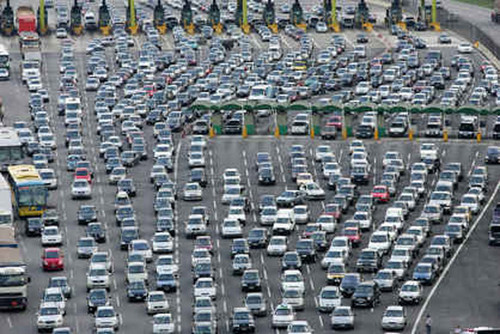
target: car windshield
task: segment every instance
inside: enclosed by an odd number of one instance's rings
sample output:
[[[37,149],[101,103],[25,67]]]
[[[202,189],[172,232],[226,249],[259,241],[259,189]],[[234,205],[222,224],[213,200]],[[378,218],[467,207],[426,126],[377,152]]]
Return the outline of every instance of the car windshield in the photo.
[[[45,258],[50,259],[54,259],[59,258],[59,252],[55,251],[49,251],[45,253]]]
[[[275,315],[282,316],[290,315],[292,312],[293,311],[289,308],[278,308],[275,313]]]
[[[415,272],[420,273],[425,273],[430,272],[430,268],[432,267],[428,266],[425,266],[419,265],[415,268]]]
[[[403,312],[400,310],[388,310],[387,312],[386,310],[385,316],[388,317],[403,317]]]
[[[40,309],[40,315],[45,316],[53,315],[57,315],[60,314],[59,309],[56,307],[45,307]]]

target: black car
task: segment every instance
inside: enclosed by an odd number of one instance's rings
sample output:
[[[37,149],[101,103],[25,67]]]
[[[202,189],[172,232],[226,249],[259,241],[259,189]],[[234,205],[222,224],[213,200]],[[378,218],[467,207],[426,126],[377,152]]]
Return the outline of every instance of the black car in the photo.
[[[371,126],[362,124],[358,126],[356,130],[356,136],[357,138],[368,139],[373,138],[374,134],[374,128]]]
[[[359,274],[353,273],[349,273],[344,275],[341,282],[339,289],[344,297],[348,298],[352,296],[355,291],[357,287],[361,282],[361,277]]]
[[[233,333],[251,333],[255,332],[255,324],[253,316],[248,308],[234,308],[233,313],[231,319],[231,327]]]
[[[237,119],[230,119],[224,124],[223,129],[224,134],[240,134],[242,133],[243,125],[241,120]]]
[[[135,227],[129,227],[125,228],[122,228],[121,230],[120,245],[120,249],[123,250],[127,250],[130,243],[134,240],[140,239],[139,238],[139,232],[137,228]]]
[[[381,296],[380,290],[377,284],[372,281],[364,282],[359,284],[356,289],[352,297],[351,303],[352,307],[375,307],[380,301],[380,294]]]
[[[47,209],[42,215],[42,221],[45,226],[54,225],[59,225],[59,216],[56,210],[54,209]]]
[[[44,225],[43,224],[42,220],[39,218],[28,218],[27,223],[26,221],[25,229],[26,235],[32,237],[41,236],[42,230]]]
[[[96,311],[99,306],[105,306],[109,305],[109,298],[106,289],[92,289],[89,293],[87,297],[87,305],[88,313],[92,313]]]
[[[369,41],[368,36],[365,34],[358,34],[356,39],[357,43],[368,43]]]
[[[103,223],[93,222],[95,223],[90,223],[87,225],[86,232],[87,237],[93,237],[95,241],[99,243],[103,243],[106,242],[106,233],[105,229],[102,224]]]
[[[262,248],[267,246],[268,240],[268,234],[267,229],[263,228],[260,228],[256,227],[249,231],[248,238],[248,243],[251,248]]]
[[[198,278],[209,277],[213,277],[213,273],[214,271],[212,267],[211,262],[199,262],[201,263],[197,263],[193,269],[193,280],[195,283]]]
[[[355,165],[351,170],[351,179],[354,184],[369,184],[371,178],[370,177],[369,165]]]
[[[141,280],[136,280],[138,281],[134,281],[130,282],[127,288],[127,296],[129,301],[144,301],[146,298],[148,293],[147,289],[146,284],[145,282]]]
[[[298,252],[296,251],[289,251],[284,254],[282,258],[282,270],[294,269],[298,269],[300,270],[302,266],[302,261],[300,256]]]
[[[260,168],[258,172],[258,180],[259,184],[264,185],[273,185],[276,183],[276,179],[272,168]]]
[[[129,196],[130,197],[135,197],[136,195],[136,188],[132,179],[121,179],[123,180],[119,180],[117,184],[117,192],[122,191],[126,192]]]
[[[92,205],[81,205],[78,211],[78,223],[81,224],[86,224],[88,223],[97,221],[97,210],[96,206]]]
[[[311,239],[299,239],[296,244],[296,250],[297,252],[304,261],[305,262],[309,263],[317,261],[316,260],[316,252],[314,244],[314,241]]]
[[[205,170],[204,168],[195,168],[190,170],[190,182],[194,182],[199,183],[200,186],[202,187],[206,187],[207,183],[207,180]]]
[[[500,163],[500,147],[496,146],[489,146],[487,149],[487,151],[485,157],[485,163],[490,164],[496,164]]]
[[[261,291],[262,288],[261,283],[261,279],[259,271],[256,269],[247,269],[243,274],[241,281],[242,291],[246,292],[249,291]]]

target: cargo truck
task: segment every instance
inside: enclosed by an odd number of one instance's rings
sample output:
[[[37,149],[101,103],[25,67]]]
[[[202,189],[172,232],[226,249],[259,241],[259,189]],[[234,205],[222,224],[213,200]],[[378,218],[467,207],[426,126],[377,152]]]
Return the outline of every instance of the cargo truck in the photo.
[[[0,173],[0,228],[6,226],[13,227],[13,216],[12,199],[11,195],[12,195],[11,189],[8,183]]]
[[[0,309],[9,310],[19,309],[24,310],[27,308],[28,299],[27,294],[27,287],[30,279],[27,275],[25,262],[24,262],[21,250],[15,238],[15,231],[13,227],[4,226],[0,228]]]
[[[36,22],[36,16],[34,11],[32,7],[28,6],[20,6],[17,10],[17,25],[18,33],[20,34],[23,32],[36,32],[37,27]]]

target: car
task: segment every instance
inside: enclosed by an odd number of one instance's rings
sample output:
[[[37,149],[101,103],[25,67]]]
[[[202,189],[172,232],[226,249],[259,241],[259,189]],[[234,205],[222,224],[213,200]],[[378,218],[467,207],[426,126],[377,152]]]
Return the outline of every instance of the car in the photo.
[[[267,247],[267,254],[270,256],[280,256],[284,254],[287,251],[288,247],[287,245],[288,241],[286,236],[272,236]]]
[[[373,278],[374,282],[378,285],[381,291],[390,291],[392,292],[395,288],[397,284],[397,280],[398,278],[394,272],[392,270],[388,269],[383,269],[378,271],[376,275]]]
[[[437,278],[437,271],[434,265],[430,263],[425,263],[421,262],[417,264],[417,265],[414,269],[412,279],[420,282],[424,285],[430,285],[434,283],[434,282]]]
[[[47,248],[43,250],[42,259],[42,267],[44,271],[63,270],[64,270],[64,257],[61,250],[58,248]]]
[[[281,276],[281,284],[282,290],[291,289],[296,289],[303,293],[305,292],[305,287],[304,278],[302,274],[299,270],[295,269],[288,269],[283,272]]]
[[[292,306],[290,305],[284,304],[280,304],[273,310],[272,319],[272,327],[275,328],[287,328],[289,324],[291,324],[295,319],[295,313]]]
[[[266,316],[268,312],[268,304],[264,296],[261,292],[251,292],[253,293],[248,293],[245,298],[245,306],[249,309],[251,313],[255,316],[261,317],[262,316]]]
[[[133,240],[129,245],[129,255],[135,253],[142,254],[148,263],[152,261],[152,251],[147,240],[141,239],[137,239],[139,240]]]
[[[338,329],[354,329],[354,313],[350,306],[337,306],[331,314],[331,328],[335,330]]]
[[[146,300],[148,293],[145,280],[144,280],[138,279],[140,280],[134,280],[132,281],[128,280],[127,291],[127,295],[128,301],[132,302],[133,301],[142,301]]]
[[[99,222],[92,222],[94,223],[89,223],[86,228],[86,236],[88,237],[92,237],[95,241],[99,243],[103,243],[106,242],[106,232],[105,228],[103,224]]]
[[[156,232],[152,239],[152,249],[153,253],[169,253],[173,252],[174,246],[174,242],[172,236],[167,232]]]
[[[57,305],[50,304],[42,304],[37,314],[37,321],[36,321],[38,332],[46,331],[51,331],[55,328],[63,325],[64,321],[63,315],[63,311]]]
[[[92,237],[83,237],[78,240],[77,247],[77,257],[80,258],[89,258],[95,253],[98,251],[98,245],[94,238]]]
[[[164,333],[169,334],[173,334],[175,331],[175,323],[173,318],[171,314],[169,313],[158,313],[160,314],[155,314],[153,317],[153,334],[162,334]]]
[[[390,194],[388,189],[387,186],[381,185],[375,185],[373,189],[371,195],[375,202],[386,203],[391,200],[390,199]]]
[[[27,236],[32,237],[41,236],[44,225],[43,221],[39,218],[28,218],[25,227],[25,232]]]
[[[179,284],[177,275],[172,272],[161,272],[156,274],[156,288],[160,290],[162,290],[166,292],[174,292],[176,291]]]
[[[202,200],[203,196],[202,188],[199,183],[193,183],[187,183],[184,188],[183,193],[183,199],[186,201],[198,201]]]
[[[467,42],[463,42],[459,44],[457,48],[458,53],[464,54],[465,53],[471,53],[473,50],[473,45]]]
[[[107,289],[92,289],[87,296],[87,309],[88,313],[94,313],[97,309],[98,307],[103,306],[109,306],[110,302],[108,294],[106,290]]]
[[[106,269],[105,265],[99,264],[95,264],[90,266],[87,274],[87,293],[92,289],[99,288],[105,288],[108,292],[110,289],[110,272]]]
[[[241,280],[241,283],[242,291],[246,292],[249,291],[259,291],[262,289],[261,282],[261,277],[259,271],[256,269],[246,269],[243,273]]]
[[[377,284],[373,281],[368,281],[359,283],[354,292],[352,296],[351,307],[370,307],[374,308],[380,301],[380,291]]]
[[[71,188],[71,195],[73,199],[80,199],[91,198],[92,196],[92,192],[90,184],[87,180],[82,179],[78,179],[73,181]]]
[[[231,328],[233,333],[238,333],[247,332],[254,333],[256,328],[255,327],[255,322],[251,312],[247,307],[235,307],[233,310],[230,323],[231,323]]]
[[[213,278],[209,277],[204,277],[197,279],[194,285],[194,296],[197,297],[202,297],[204,296],[212,298],[210,299],[215,299],[216,295],[216,285]]]
[[[97,221],[97,209],[95,205],[81,205],[77,213],[78,219],[78,223],[81,224],[86,224],[88,223]]]
[[[399,291],[398,300],[399,305],[407,304],[419,304],[423,299],[423,293],[424,291],[422,286],[419,281],[410,280],[403,283]]]
[[[95,318],[94,325],[96,329],[111,327],[116,331],[119,327],[119,316],[114,309],[113,306],[99,306],[95,313]]]
[[[450,36],[446,34],[440,34],[438,38],[438,43],[441,44],[451,44],[452,42],[452,40]]]
[[[321,290],[318,296],[318,310],[321,312],[326,312],[331,313],[336,307],[340,306],[342,301],[342,297],[338,287],[336,286],[324,286]]]
[[[63,241],[62,233],[60,231],[58,227],[59,226],[47,226],[43,228],[41,236],[41,242],[42,246],[55,246],[62,245]]]
[[[382,329],[387,330],[403,330],[406,326],[407,322],[406,313],[403,306],[396,305],[392,305],[387,307],[384,313],[381,321],[381,325]]]

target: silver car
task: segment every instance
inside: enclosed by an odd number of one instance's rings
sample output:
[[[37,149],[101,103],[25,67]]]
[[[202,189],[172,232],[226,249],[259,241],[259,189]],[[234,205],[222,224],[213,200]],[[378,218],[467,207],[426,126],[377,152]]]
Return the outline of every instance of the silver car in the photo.
[[[354,329],[354,313],[350,306],[339,306],[334,309],[331,315],[331,325],[332,329]]]

